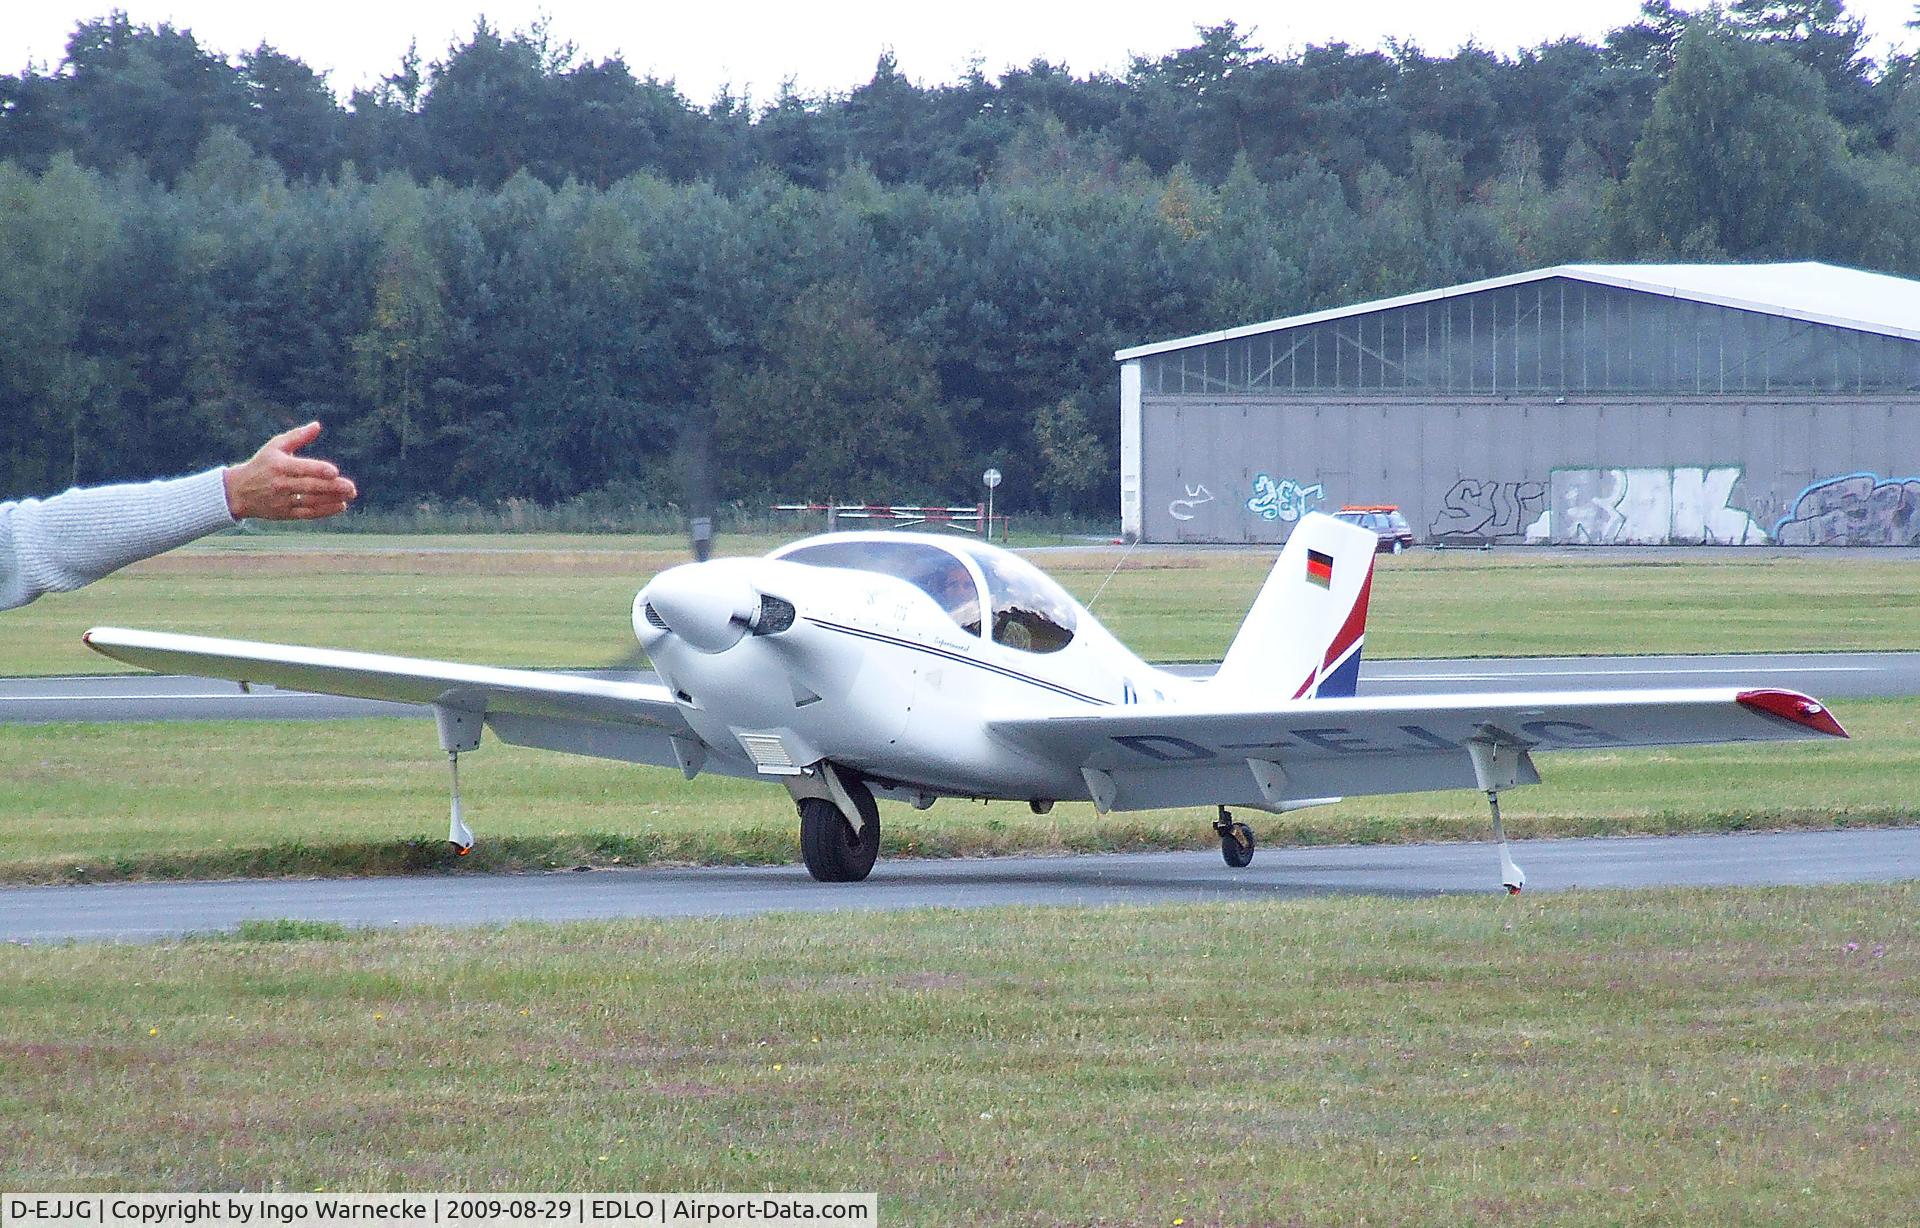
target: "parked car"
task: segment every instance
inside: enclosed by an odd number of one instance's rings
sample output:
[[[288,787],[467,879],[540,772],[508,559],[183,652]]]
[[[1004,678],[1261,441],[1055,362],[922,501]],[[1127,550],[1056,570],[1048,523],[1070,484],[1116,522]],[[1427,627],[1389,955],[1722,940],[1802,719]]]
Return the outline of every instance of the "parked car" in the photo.
[[[1378,537],[1376,552],[1398,554],[1416,543],[1415,536],[1408,523],[1396,505],[1346,505],[1335,514],[1335,518],[1375,531]]]

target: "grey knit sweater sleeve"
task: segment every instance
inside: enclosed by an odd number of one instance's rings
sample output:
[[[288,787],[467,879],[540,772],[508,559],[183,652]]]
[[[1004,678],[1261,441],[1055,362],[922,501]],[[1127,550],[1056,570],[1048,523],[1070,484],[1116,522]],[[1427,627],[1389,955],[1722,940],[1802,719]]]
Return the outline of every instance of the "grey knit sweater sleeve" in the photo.
[[[165,551],[234,524],[226,500],[223,468],[188,477],[146,483],[75,489],[54,497],[0,503],[0,610],[22,605],[46,592],[74,590],[128,564]]]

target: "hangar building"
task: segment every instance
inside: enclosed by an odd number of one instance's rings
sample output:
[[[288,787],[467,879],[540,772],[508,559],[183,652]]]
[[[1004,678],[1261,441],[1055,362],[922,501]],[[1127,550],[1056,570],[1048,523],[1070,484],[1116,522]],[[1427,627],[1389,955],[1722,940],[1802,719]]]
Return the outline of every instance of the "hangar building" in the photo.
[[[1567,265],[1121,350],[1121,491],[1123,530],[1150,542],[1279,542],[1302,513],[1354,504],[1397,504],[1424,543],[1520,543],[1920,545],[1920,282],[1810,262],[1755,265]]]

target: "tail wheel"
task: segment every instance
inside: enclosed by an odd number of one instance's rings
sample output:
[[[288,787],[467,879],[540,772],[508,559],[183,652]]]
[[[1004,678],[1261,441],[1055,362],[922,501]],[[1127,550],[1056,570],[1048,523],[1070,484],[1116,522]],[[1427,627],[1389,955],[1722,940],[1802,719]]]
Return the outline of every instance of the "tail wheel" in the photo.
[[[857,882],[867,878],[877,858],[880,826],[878,810],[869,790],[856,780],[845,779],[847,792],[860,810],[864,821],[858,835],[849,820],[831,801],[808,797],[799,802],[801,853],[808,872],[814,879],[824,882]]]

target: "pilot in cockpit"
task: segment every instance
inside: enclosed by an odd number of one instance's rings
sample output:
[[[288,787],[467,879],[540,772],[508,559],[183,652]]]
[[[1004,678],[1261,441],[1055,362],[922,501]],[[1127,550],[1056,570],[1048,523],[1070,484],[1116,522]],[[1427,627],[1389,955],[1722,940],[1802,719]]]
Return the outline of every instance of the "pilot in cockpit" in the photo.
[[[958,559],[947,556],[941,565],[934,569],[921,585],[958,624],[971,633],[979,633],[980,621],[978,587],[964,564]]]

